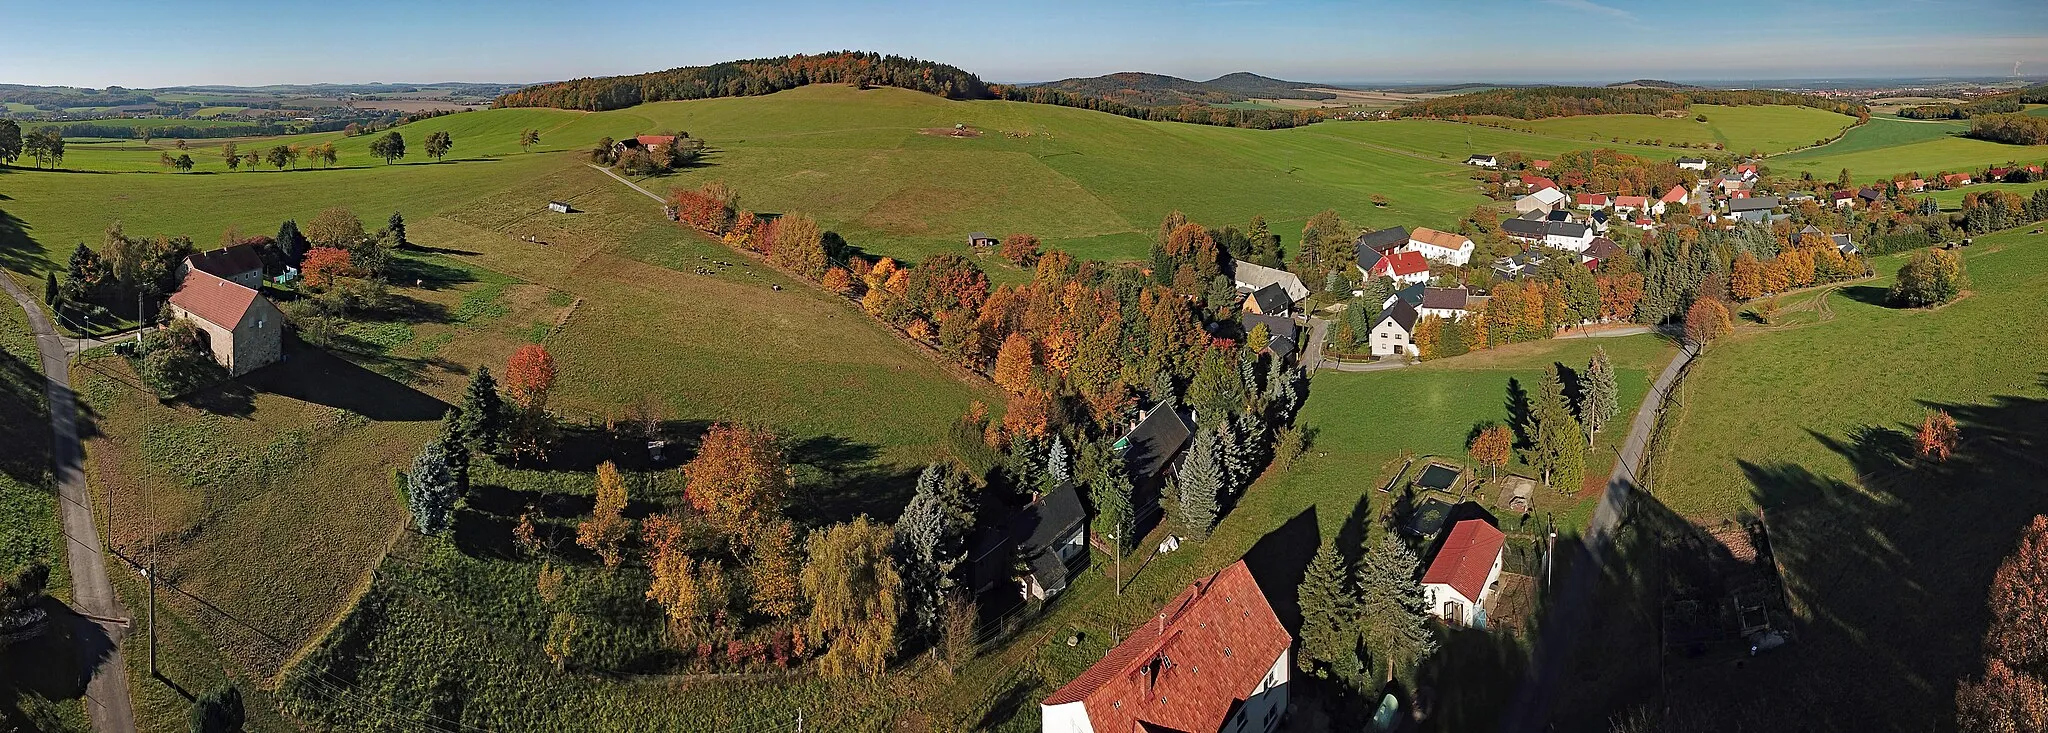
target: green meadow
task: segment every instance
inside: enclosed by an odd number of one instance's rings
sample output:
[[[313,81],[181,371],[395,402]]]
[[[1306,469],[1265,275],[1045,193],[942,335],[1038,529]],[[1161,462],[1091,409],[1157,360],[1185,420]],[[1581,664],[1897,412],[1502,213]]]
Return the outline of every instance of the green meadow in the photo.
[[[1753,150],[1768,154],[1813,145],[1816,141],[1831,138],[1855,122],[1851,117],[1807,107],[1770,105],[1739,106],[1693,105],[1683,117],[1670,118],[1651,115],[1589,115],[1530,120],[1502,118],[1475,118],[1549,136],[1582,141],[1621,142],[1656,140],[1666,144],[1681,143],[1692,145],[1719,143],[1730,153],[1747,153]],[[1706,122],[1696,121],[1695,115],[1705,115]]]
[[[1968,122],[1942,121],[1917,121],[1874,116],[1869,123],[1849,131],[1841,140],[1828,145],[1769,158],[1767,163],[1774,172],[1795,175],[1804,171],[1830,179],[1845,167],[1859,180],[1916,172],[1929,177],[1941,171],[1969,171],[2013,161],[2036,162],[2048,157],[2048,146],[2018,146],[1960,137],[1968,128]]]
[[[1979,644],[1988,616],[1984,600],[1990,577],[2028,519],[2048,511],[2048,494],[2039,480],[2048,419],[2048,303],[2048,240],[2024,228],[1979,238],[1963,255],[1972,284],[1964,298],[1933,310],[1901,310],[1884,305],[1883,295],[1904,255],[1878,258],[1876,279],[1822,291],[1824,316],[1793,328],[1746,330],[1710,348],[1683,385],[1656,456],[1652,499],[1670,511],[1705,523],[1743,512],[1763,513],[1798,616],[1798,643],[1742,670],[1695,670],[1668,685],[1677,704],[1711,707],[1745,700],[1776,720],[1871,730],[1927,730],[1953,721],[1956,681],[1980,670]],[[1954,458],[1938,464],[1913,457],[1913,436],[1928,410],[1947,410],[1961,425],[1962,442]],[[1759,685],[1783,692],[1764,699],[1743,693]]]

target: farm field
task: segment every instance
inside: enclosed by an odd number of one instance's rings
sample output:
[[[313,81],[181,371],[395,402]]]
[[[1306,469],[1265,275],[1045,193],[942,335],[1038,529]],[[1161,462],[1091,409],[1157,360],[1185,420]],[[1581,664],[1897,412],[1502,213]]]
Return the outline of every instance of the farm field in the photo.
[[[1700,691],[1690,703],[1715,707],[1760,684],[1784,692],[1767,700],[1745,696],[1775,718],[1869,730],[1926,730],[1953,721],[1956,680],[1979,671],[1979,642],[1988,619],[1984,599],[1991,575],[2029,517],[2048,512],[2048,495],[2038,480],[2048,415],[2048,333],[2038,326],[2048,318],[2048,241],[2023,229],[1982,237],[1965,253],[1971,294],[1936,311],[1894,310],[1881,302],[1902,255],[1872,262],[1881,277],[1825,294],[1832,318],[1785,330],[1740,333],[1709,351],[1685,382],[1655,460],[1654,501],[1698,522],[1755,510],[1767,514],[1774,547],[1799,615],[1799,643],[1749,666],[1739,680],[1706,670],[1668,687]],[[1911,459],[1912,436],[1927,410],[1947,409],[1961,424],[1963,440],[1957,456],[1945,464],[1923,464]]]
[[[1435,121],[1334,122],[1275,132],[1138,121],[1084,110],[1006,102],[955,102],[902,90],[814,86],[761,97],[659,103],[603,113],[534,109],[489,110],[438,117],[399,128],[413,150],[406,162],[389,167],[367,155],[368,138],[329,133],[236,141],[243,150],[334,142],[341,154],[338,169],[226,173],[215,142],[190,147],[198,166],[192,174],[164,174],[159,159],[172,141],[72,144],[63,165],[71,170],[151,172],[153,176],[42,176],[3,180],[35,239],[62,257],[73,241],[95,242],[106,218],[121,218],[131,231],[153,231],[204,218],[192,212],[219,207],[229,213],[276,210],[282,202],[322,199],[371,211],[399,205],[438,210],[481,188],[505,185],[563,165],[598,139],[679,128],[711,143],[706,165],[648,184],[656,190],[720,180],[733,186],[752,209],[808,212],[868,252],[911,258],[963,249],[967,231],[1030,232],[1083,258],[1141,258],[1158,220],[1176,207],[1209,226],[1243,226],[1253,215],[1265,215],[1275,231],[1290,239],[1309,215],[1330,206],[1359,226],[1448,225],[1484,202],[1461,162],[1470,151],[1518,150],[1545,155],[1592,146],[1588,142]],[[418,149],[431,131],[449,131],[456,142],[445,164],[425,163]],[[963,139],[920,132],[958,124],[976,128],[983,136]],[[516,135],[527,127],[542,131],[534,155],[521,155]],[[167,200],[167,191],[191,191],[206,207]],[[1628,152],[1674,158],[1670,149],[1622,145]],[[58,200],[105,202],[95,207],[58,206]],[[1373,193],[1391,199],[1384,209],[1369,204]]]
[[[1765,163],[1780,175],[1811,172],[1817,177],[1831,177],[1846,167],[1860,180],[1916,171],[1926,177],[1941,171],[1975,170],[2011,161],[2037,161],[2048,157],[2048,146],[2018,146],[1960,137],[1953,134],[1968,130],[1967,123],[1906,121],[1874,117],[1871,123],[1850,132],[1840,142],[1769,159]]]
[[[1979,193],[1996,190],[2013,193],[2024,198],[2031,196],[2035,191],[2048,186],[2048,181],[2020,184],[1999,183],[1995,184],[1978,184],[1961,188],[1928,192],[1938,202],[1944,211],[1959,211],[1964,197],[1972,193]]]
[[[1668,118],[1651,115],[1589,115],[1530,120],[1495,117],[1474,118],[1548,136],[1583,141],[1587,140],[1632,142],[1646,140],[1688,144],[1719,143],[1730,153],[1764,152],[1771,153],[1807,146],[1834,136],[1855,122],[1851,117],[1808,107],[1772,105],[1739,106],[1693,105],[1683,118]],[[1695,120],[1696,114],[1708,117],[1704,123]]]

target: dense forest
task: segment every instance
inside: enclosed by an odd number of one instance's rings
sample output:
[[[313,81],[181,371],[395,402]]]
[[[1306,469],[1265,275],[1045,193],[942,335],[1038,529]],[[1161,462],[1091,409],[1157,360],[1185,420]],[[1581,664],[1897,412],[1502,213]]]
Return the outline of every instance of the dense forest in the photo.
[[[1167,107],[1188,104],[1227,104],[1252,98],[1321,100],[1335,98],[1331,93],[1304,91],[1312,84],[1274,79],[1246,72],[1238,72],[1202,82],[1164,75],[1138,72],[1124,72],[1094,77],[1065,79],[1033,86],[1038,88],[1103,99],[1137,107]]]
[[[595,111],[619,109],[647,102],[763,95],[815,83],[841,83],[899,87],[955,99],[986,99],[994,96],[979,77],[953,66],[905,57],[853,51],[843,51],[812,56],[800,55],[738,61],[625,76],[585,78],[533,86],[497,97],[492,107],[549,107]]]
[[[1400,117],[1446,117],[1493,115],[1522,119],[1537,119],[1582,115],[1617,114],[1653,114],[1686,110],[1691,104],[1744,105],[1790,105],[1811,107],[1868,120],[1869,112],[1863,105],[1786,92],[1763,90],[1734,90],[1553,87],[1498,89],[1414,103],[1395,110],[1393,114]]]
[[[1968,136],[1995,142],[2019,145],[2048,145],[2048,117],[2040,117],[2022,114],[1992,114],[1974,118]]]
[[[10,84],[0,84],[0,102],[32,105],[44,110],[53,110],[71,107],[90,107],[138,105],[155,103],[156,99],[148,94],[115,86],[100,90],[65,87],[46,87]]]
[[[2002,94],[1988,96],[1962,104],[1947,103],[1916,106],[1900,110],[1897,116],[1914,119],[1969,119],[1979,115],[2006,114],[2024,111],[2026,104],[2048,103],[2048,85],[2041,85]]]

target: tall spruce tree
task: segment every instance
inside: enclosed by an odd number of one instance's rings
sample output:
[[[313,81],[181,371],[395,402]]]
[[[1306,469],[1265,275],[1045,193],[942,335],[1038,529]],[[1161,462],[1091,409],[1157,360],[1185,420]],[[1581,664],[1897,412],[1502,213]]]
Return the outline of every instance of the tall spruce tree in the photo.
[[[408,244],[406,225],[401,212],[394,210],[387,222],[386,231],[393,246],[402,246]]]
[[[1427,602],[1419,581],[1419,557],[1394,533],[1386,533],[1378,547],[1366,553],[1357,571],[1357,587],[1361,598],[1360,633],[1366,647],[1375,659],[1375,669],[1384,661],[1411,668],[1435,653],[1437,645],[1429,626]]]
[[[451,407],[445,414],[435,441],[442,449],[451,472],[454,476],[459,494],[465,495],[470,484],[470,471],[471,453],[462,428],[461,407]]]
[[[953,587],[952,573],[966,555],[965,539],[972,526],[973,514],[964,479],[949,463],[933,463],[920,474],[914,494],[895,526],[895,549],[914,628],[921,634],[934,635],[939,631],[946,594]]]
[[[438,443],[430,442],[425,445],[412,464],[410,472],[405,474],[408,500],[420,532],[431,535],[440,533],[448,528],[455,503],[458,498],[458,488],[445,454]]]
[[[1071,481],[1073,477],[1073,459],[1062,438],[1054,436],[1046,453],[1046,465],[1045,472],[1050,482],[1055,488]]]
[[[310,248],[310,241],[301,233],[295,220],[285,220],[281,225],[274,242],[285,259],[285,264],[296,266],[302,262],[306,253]]]
[[[1109,540],[1119,555],[1127,552],[1135,540],[1132,535],[1135,524],[1133,495],[1134,488],[1123,460],[1113,455],[1104,461],[1088,495],[1095,514],[1090,526],[1095,534]]]
[[[1363,676],[1364,668],[1357,654],[1358,638],[1356,628],[1358,600],[1351,585],[1351,573],[1332,543],[1324,543],[1311,560],[1297,589],[1301,620],[1301,654],[1297,664],[1304,672],[1323,678],[1352,683]]]
[[[487,366],[479,366],[466,389],[458,418],[464,441],[473,452],[489,455],[495,454],[505,439],[508,418],[503,400]]]
[[[1595,353],[1589,361],[1582,390],[1583,398],[1588,404],[1581,412],[1589,434],[1602,430],[1618,416],[1620,410],[1618,384],[1610,359],[1603,348],[1596,347]]]
[[[1178,492],[1180,521],[1186,531],[1199,538],[1205,538],[1217,520],[1220,510],[1218,498],[1222,491],[1224,477],[1217,450],[1217,440],[1213,430],[1203,429],[1197,431],[1180,470],[1175,479]]]
[[[1532,410],[1532,417],[1535,422],[1534,439],[1537,465],[1543,472],[1546,485],[1576,492],[1584,477],[1584,437],[1580,423],[1574,415],[1565,394],[1561,374],[1557,365],[1553,363],[1547,369],[1540,393]]]
[[[1218,495],[1225,499],[1234,499],[1250,481],[1252,463],[1245,449],[1245,440],[1242,434],[1242,422],[1236,413],[1228,414],[1216,428],[1218,457],[1223,478]]]

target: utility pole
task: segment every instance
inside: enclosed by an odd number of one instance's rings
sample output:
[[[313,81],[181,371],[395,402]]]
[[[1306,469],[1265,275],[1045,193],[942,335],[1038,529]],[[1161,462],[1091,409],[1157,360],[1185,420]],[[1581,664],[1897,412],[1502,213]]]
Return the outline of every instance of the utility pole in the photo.
[[[1548,545],[1545,558],[1545,590],[1547,591],[1551,588],[1553,574],[1555,545],[1558,536],[1555,528],[1554,517],[1550,517],[1548,521],[1549,528],[1547,533]]]

